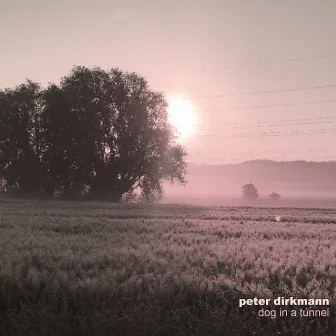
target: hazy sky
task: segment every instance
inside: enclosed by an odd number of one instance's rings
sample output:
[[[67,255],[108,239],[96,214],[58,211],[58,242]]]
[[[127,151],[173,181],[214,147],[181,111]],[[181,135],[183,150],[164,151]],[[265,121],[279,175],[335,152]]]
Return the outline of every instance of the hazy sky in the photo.
[[[247,95],[242,93],[330,85],[336,85],[336,0],[231,0],[126,0],[120,1],[94,0],[0,0],[0,88],[13,86],[29,78],[45,84],[59,81],[60,77],[68,73],[73,65],[98,66],[109,68],[116,66],[145,75],[153,88],[184,97],[194,97],[220,95],[223,97],[192,98],[188,99],[198,111],[200,125],[197,134],[186,143],[190,156],[190,161],[212,163],[234,162],[258,158],[324,160],[336,158],[336,102],[305,105],[300,103],[336,100],[336,87],[322,89]],[[250,108],[254,106],[296,104],[298,105],[258,108]],[[272,135],[260,136],[262,132],[279,132]]]

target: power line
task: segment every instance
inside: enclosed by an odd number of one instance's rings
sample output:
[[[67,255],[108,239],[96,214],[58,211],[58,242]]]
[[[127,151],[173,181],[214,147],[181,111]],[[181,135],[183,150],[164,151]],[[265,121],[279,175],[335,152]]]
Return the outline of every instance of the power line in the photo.
[[[202,164],[210,164],[214,165],[219,164],[231,164],[244,162],[252,160],[258,160],[263,161],[261,160],[278,161],[299,161],[328,162],[336,162],[336,155],[323,156],[313,157],[309,157],[302,155],[298,157],[288,157],[279,155],[275,155],[264,157],[234,157],[225,155],[225,157],[202,157]],[[188,163],[194,164],[198,162],[194,158],[189,158]]]
[[[200,109],[194,110],[198,112],[203,111],[222,111],[229,110],[227,111],[234,110],[244,110],[255,109],[270,108],[285,107],[289,107],[307,105],[327,104],[328,103],[336,103],[336,99],[332,99],[334,100],[329,100],[313,101],[307,102],[287,103],[280,104],[260,105],[246,106],[242,107],[224,108],[218,108]]]
[[[282,122],[287,122],[296,121],[294,122],[301,121],[305,121],[318,120],[322,120],[335,119],[336,117],[335,115],[330,115],[332,116],[317,117],[311,118],[313,117],[307,118],[297,118],[287,119],[269,120],[257,121],[257,124],[261,124],[270,123],[275,121]]]
[[[321,118],[322,117],[312,118],[290,119],[286,119],[291,122],[284,123],[282,120],[274,120],[259,122],[253,124],[245,123],[220,123],[204,124],[200,127],[198,127],[199,130],[203,130],[213,126],[222,127],[230,127],[231,129],[250,128],[254,128],[277,127],[301,126],[307,125],[328,124],[335,123],[336,115],[331,117]],[[317,120],[324,120],[325,121],[314,121]],[[302,120],[305,122],[298,122]]]
[[[309,155],[314,154],[314,157],[309,159],[314,161],[318,160],[329,161],[336,158],[336,149],[327,149],[324,147],[310,147],[310,148],[290,150],[291,149],[267,149],[255,151],[256,150],[241,150],[235,153],[232,153],[228,150],[219,150],[215,151],[207,152],[208,155],[204,156],[205,152],[200,150],[194,151],[188,151],[188,157],[192,160],[196,157],[200,157],[201,155],[203,161],[219,161],[226,160],[224,161],[249,160],[254,160],[258,159],[267,160],[287,160],[295,157],[295,160],[303,159]],[[315,155],[318,153],[320,155]]]
[[[329,133],[327,132],[332,132],[336,131],[336,128],[328,128],[330,129],[324,128],[326,129],[313,129],[304,131],[300,130],[287,131],[283,132],[263,132],[259,134],[246,133],[234,133],[230,135],[226,136],[223,135],[223,133],[219,134],[205,134],[199,137],[203,138],[220,137],[223,139],[249,138],[266,137],[274,137],[287,136],[316,135],[323,135]]]
[[[255,128],[274,127],[281,127],[298,126],[311,125],[326,124],[330,124],[336,122],[331,120],[332,121],[313,122],[302,122],[284,123],[277,123],[265,125],[256,125],[242,126],[238,126],[232,127],[233,129],[246,128]]]
[[[211,126],[230,127],[234,129],[237,128],[256,128],[285,126],[302,125],[310,125],[323,124],[327,124],[334,123],[336,118],[336,116],[332,118],[329,118],[334,120],[321,121],[301,122],[295,121],[286,123],[282,123],[284,122],[278,120],[274,120],[262,123],[260,122],[256,122],[255,124],[251,124],[245,123],[246,124],[230,123],[232,124],[226,123],[204,124],[203,126],[198,129],[203,128]],[[313,120],[315,119],[310,119]]]
[[[203,72],[211,70],[216,71],[224,70],[228,69],[241,68],[255,66],[259,66],[279,64],[294,63],[310,61],[328,59],[336,58],[334,54],[320,54],[322,55],[317,55],[309,57],[294,57],[285,59],[273,60],[263,60],[255,62],[234,64],[228,65],[224,65],[212,68],[207,67],[203,67],[199,69],[179,70],[174,71],[155,72],[161,74],[192,73]]]
[[[311,155],[305,154],[307,155],[301,154],[303,155],[293,156],[280,155],[274,154],[276,155],[260,156],[232,156],[227,154],[221,157],[211,156],[205,157],[203,156],[201,157],[203,162],[225,161],[227,162],[242,161],[259,160],[282,161],[298,161],[302,160],[307,161],[333,161],[336,159],[336,155],[334,154],[319,156],[315,156],[308,158]],[[198,158],[190,157],[188,162],[194,162],[194,160]]]
[[[235,157],[236,157],[240,155],[268,155],[268,153],[273,154],[279,155],[288,154],[295,154],[299,152],[302,153],[312,153],[316,152],[321,153],[336,153],[336,149],[327,149],[322,147],[318,147],[316,148],[307,148],[304,150],[300,149],[292,150],[285,149],[281,150],[268,149],[255,151],[251,150],[241,150],[240,149],[239,154],[233,155],[230,156]],[[188,151],[189,156],[190,155],[198,155],[203,154],[205,153],[199,150],[197,151]],[[218,155],[226,154],[229,151],[216,151],[211,153]]]
[[[336,84],[327,84],[325,85],[309,86],[293,88],[285,89],[266,90],[247,92],[234,93],[224,94],[213,95],[195,96],[183,97],[179,99],[200,99],[217,98],[221,98],[237,96],[251,95],[270,94],[274,93],[291,92],[298,91],[317,90],[333,88],[336,88]]]
[[[285,122],[289,123],[293,122],[300,124],[299,122],[303,122],[302,124],[306,124],[305,122],[317,120],[324,120],[327,124],[331,121],[336,119],[336,115],[330,115],[332,116],[318,117],[302,118],[280,119],[265,120],[259,121],[254,122],[252,126],[250,122],[241,122],[239,121],[233,122],[217,123],[219,122],[213,123],[202,123],[203,126],[219,126],[224,127],[228,126],[249,127],[260,127],[258,126],[262,127],[270,125],[273,123],[285,123]],[[292,125],[290,124],[285,124],[288,125]]]

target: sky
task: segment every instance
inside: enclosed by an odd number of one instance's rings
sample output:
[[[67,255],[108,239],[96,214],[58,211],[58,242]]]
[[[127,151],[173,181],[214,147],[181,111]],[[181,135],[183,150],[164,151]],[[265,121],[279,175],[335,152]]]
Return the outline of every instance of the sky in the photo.
[[[336,1],[332,0],[252,0],[124,0],[120,1],[106,0],[21,0],[0,0],[0,88],[11,87],[21,83],[28,78],[46,85],[50,82],[57,82],[70,71],[73,65],[98,66],[105,68],[119,67],[128,71],[135,71],[147,78],[151,88],[162,91],[169,96],[179,96],[186,99],[194,108],[198,116],[198,124],[194,135],[183,142],[189,154],[189,162],[212,164],[232,163],[255,159],[296,160],[336,160]]]

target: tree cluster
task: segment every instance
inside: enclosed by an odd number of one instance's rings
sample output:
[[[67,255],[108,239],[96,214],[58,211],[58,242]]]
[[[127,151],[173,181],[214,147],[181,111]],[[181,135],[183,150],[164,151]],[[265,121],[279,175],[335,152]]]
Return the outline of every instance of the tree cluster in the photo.
[[[244,198],[255,200],[259,198],[259,192],[255,185],[251,183],[247,183],[249,184],[245,184],[242,188],[242,191]],[[281,195],[275,192],[272,192],[269,196],[270,199],[274,201],[277,201],[281,199]]]
[[[125,72],[118,69],[105,70],[98,68],[74,67],[69,75],[62,78],[59,85],[51,84],[45,88],[30,80],[14,88],[0,91],[0,163],[1,189],[8,194],[18,196],[33,196],[74,198],[103,199],[118,201],[126,194],[130,195],[137,189],[141,191],[143,199],[149,201],[162,196],[162,182],[166,180],[170,182],[185,183],[185,149],[177,143],[172,126],[168,123],[167,103],[163,94],[150,89],[146,80],[137,74]]]

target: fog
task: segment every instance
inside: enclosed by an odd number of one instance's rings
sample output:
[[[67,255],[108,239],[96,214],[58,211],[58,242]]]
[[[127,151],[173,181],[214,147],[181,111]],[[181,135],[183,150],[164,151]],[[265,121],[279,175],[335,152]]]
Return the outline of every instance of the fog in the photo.
[[[253,202],[253,204],[276,204],[280,203],[269,200],[269,194],[275,192],[281,195],[281,204],[285,205],[305,203],[303,205],[315,205],[334,204],[336,199],[336,162],[307,162],[303,161],[283,162],[265,161],[258,160],[238,164],[218,165],[208,165],[190,164],[188,167],[187,184],[184,186],[177,186],[165,185],[165,195],[164,202],[183,203],[212,204],[246,204],[247,202],[242,196],[242,186],[247,183],[253,183],[258,190],[260,195],[258,200]]]

